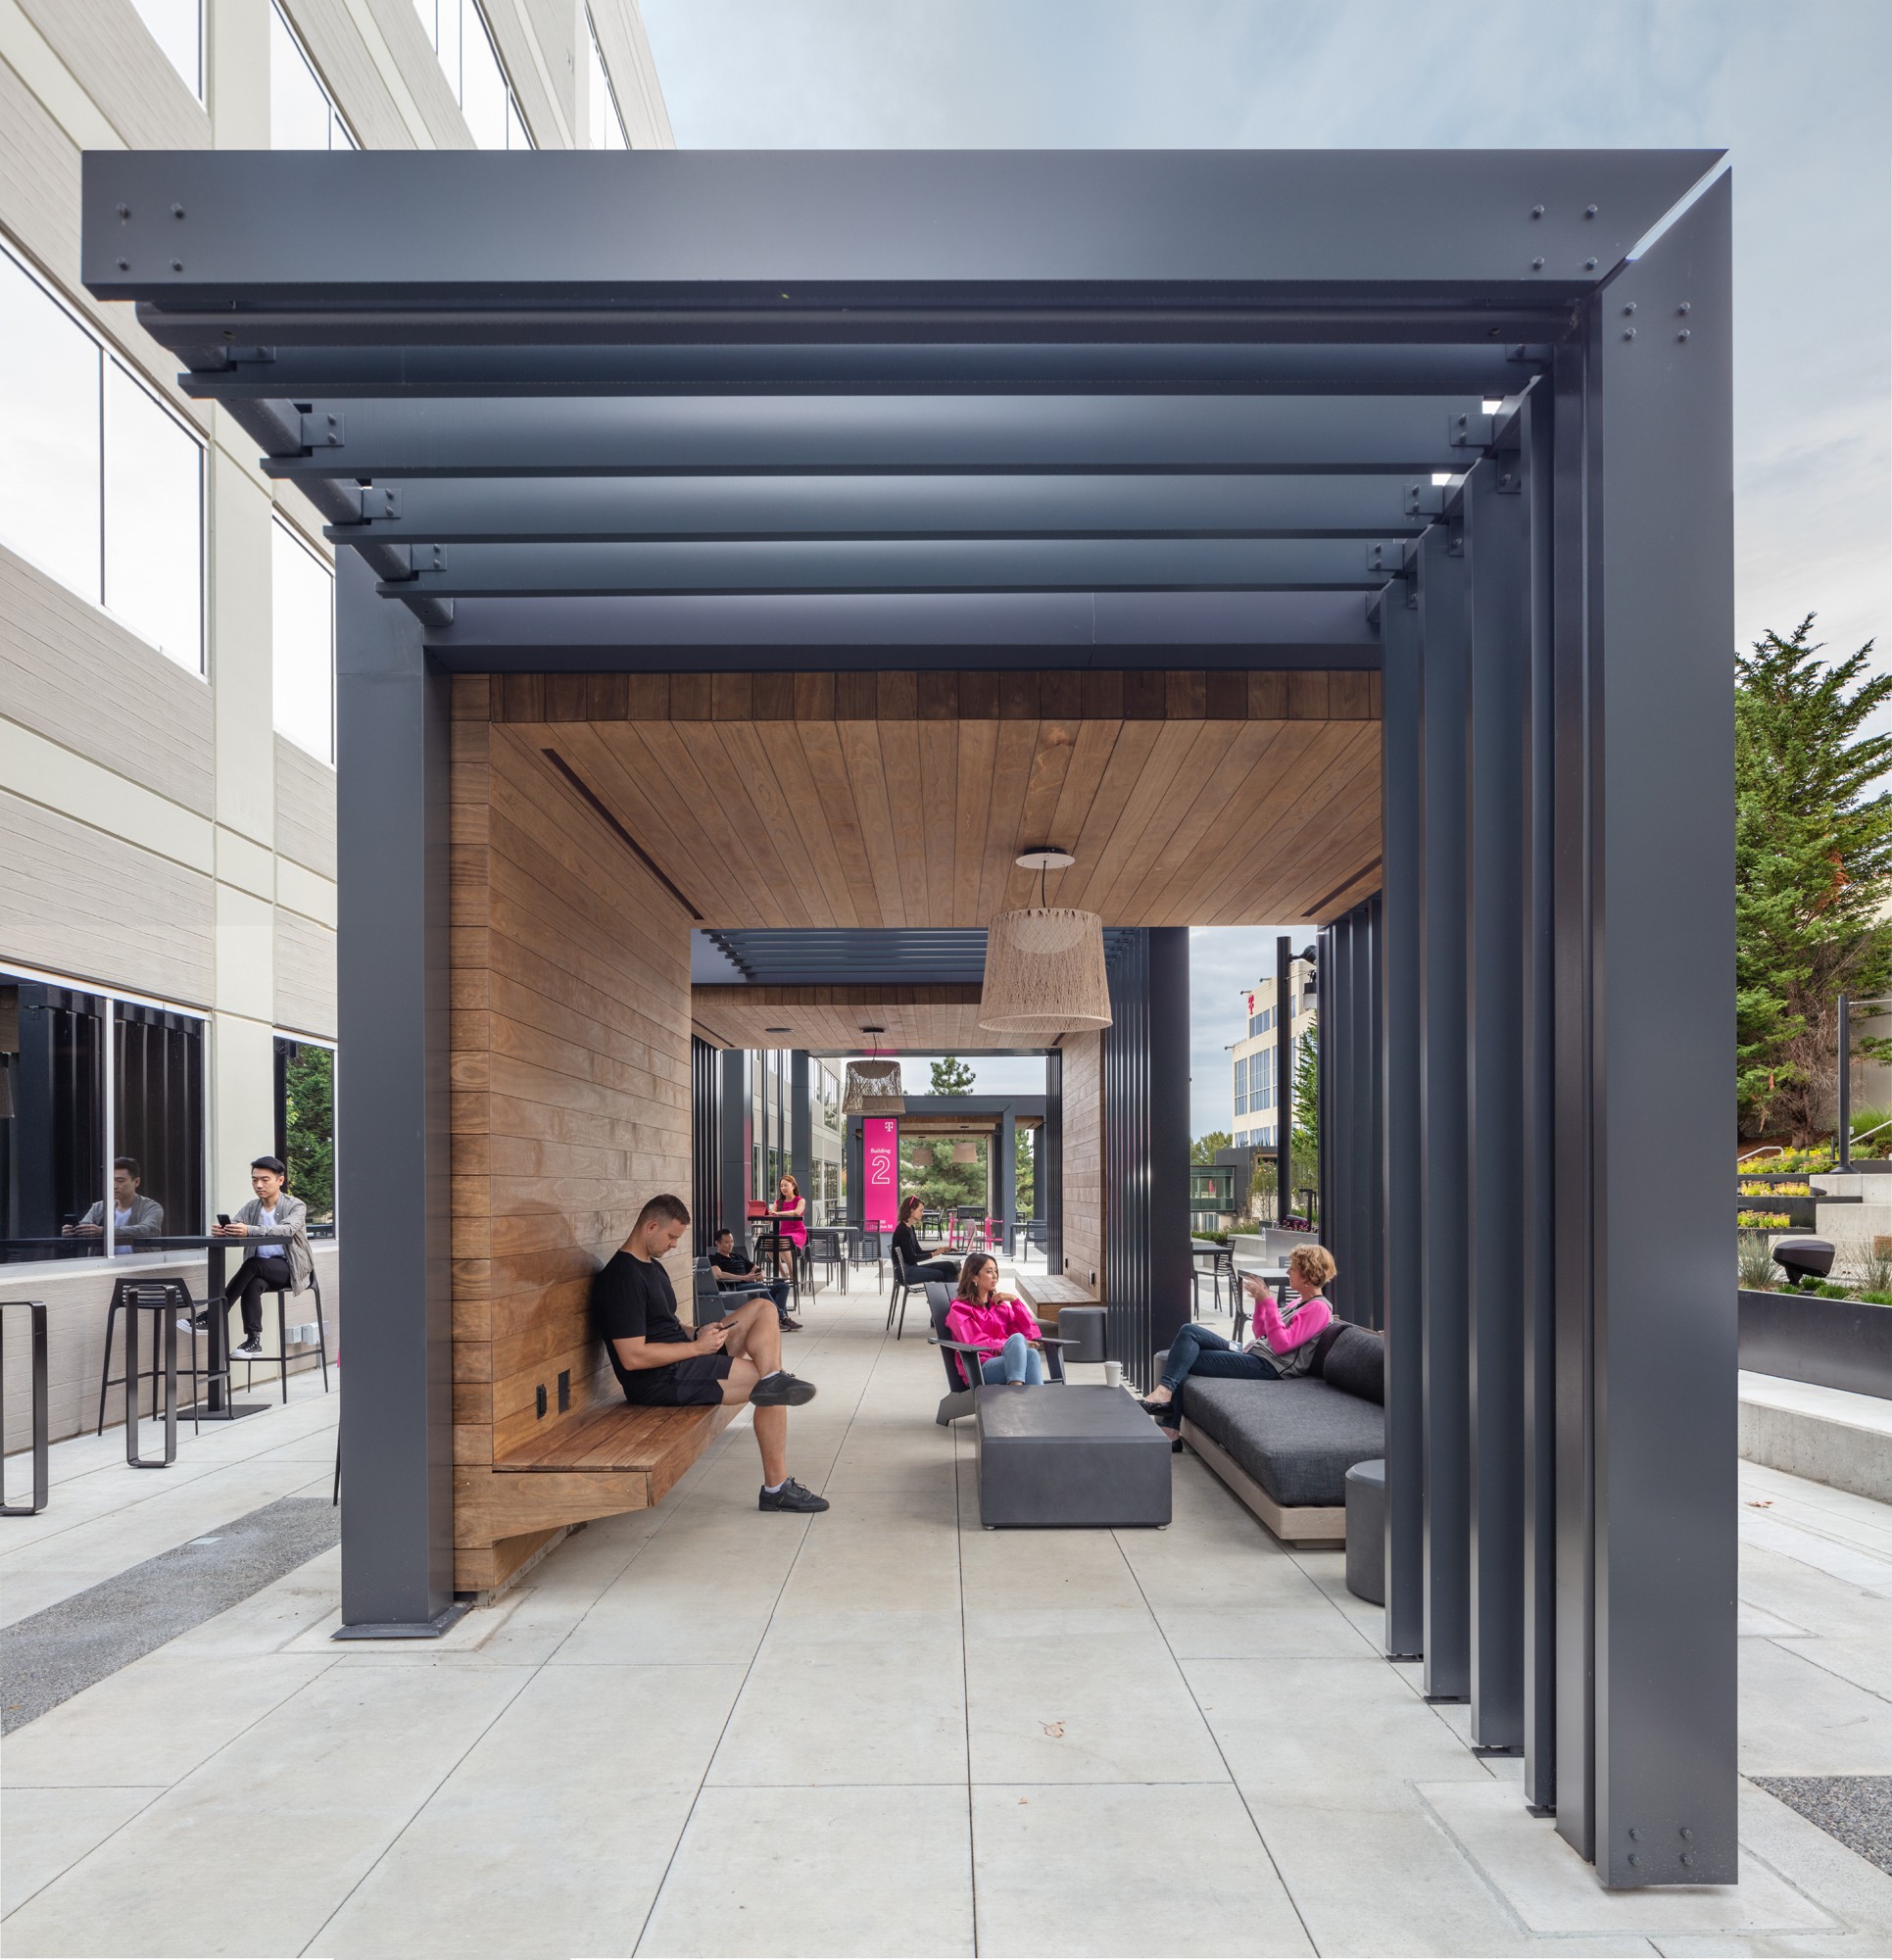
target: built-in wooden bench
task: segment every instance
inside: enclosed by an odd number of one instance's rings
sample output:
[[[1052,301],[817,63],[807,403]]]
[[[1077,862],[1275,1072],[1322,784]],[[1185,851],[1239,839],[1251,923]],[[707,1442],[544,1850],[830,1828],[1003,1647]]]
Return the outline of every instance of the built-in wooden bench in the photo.
[[[1043,1318],[1048,1313],[1053,1319],[1058,1308],[1069,1305],[1097,1305],[1102,1304],[1090,1291],[1077,1282],[1060,1275],[1019,1274],[1017,1278],[1019,1296]]]
[[[646,1408],[604,1398],[585,1409],[548,1418],[489,1465],[461,1465],[456,1472],[456,1539],[462,1552],[489,1547],[494,1567],[482,1592],[505,1583],[559,1532],[581,1523],[654,1506],[661,1500],[738,1411],[735,1406]]]

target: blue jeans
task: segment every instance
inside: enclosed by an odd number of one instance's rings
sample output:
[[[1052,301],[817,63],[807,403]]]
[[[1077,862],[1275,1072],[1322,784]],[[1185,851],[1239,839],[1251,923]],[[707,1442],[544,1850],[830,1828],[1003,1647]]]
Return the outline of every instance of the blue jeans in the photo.
[[[1179,1331],[1169,1349],[1161,1383],[1174,1396],[1186,1378],[1192,1374],[1203,1377],[1256,1380],[1279,1380],[1279,1370],[1264,1358],[1237,1350],[1224,1338],[1196,1322],[1189,1322]]]
[[[1042,1385],[1045,1379],[1042,1356],[1022,1333],[1014,1333],[1007,1340],[1001,1351],[982,1362],[982,1380],[988,1384],[1021,1381],[1031,1385]]]

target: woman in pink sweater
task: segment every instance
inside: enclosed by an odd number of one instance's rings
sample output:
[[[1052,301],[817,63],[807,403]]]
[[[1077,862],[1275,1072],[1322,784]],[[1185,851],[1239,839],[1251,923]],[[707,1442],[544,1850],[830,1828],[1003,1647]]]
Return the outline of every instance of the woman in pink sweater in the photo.
[[[954,1299],[945,1321],[947,1338],[978,1348],[982,1380],[987,1384],[1039,1385],[1045,1381],[1042,1355],[1034,1344],[1042,1337],[1038,1321],[1021,1299],[997,1292],[998,1270],[996,1262],[989,1253],[972,1252],[962,1264]],[[957,1357],[963,1370],[965,1357]]]
[[[1195,1322],[1187,1323],[1170,1346],[1162,1378],[1141,1405],[1162,1421],[1182,1384],[1192,1373],[1207,1377],[1263,1380],[1289,1378],[1306,1372],[1313,1363],[1317,1337],[1331,1323],[1332,1310],[1322,1292],[1336,1272],[1335,1262],[1327,1249],[1311,1244],[1294,1248],[1287,1262],[1287,1282],[1279,1304],[1252,1276],[1244,1274],[1241,1281],[1253,1298],[1256,1339],[1238,1352],[1226,1339]]]

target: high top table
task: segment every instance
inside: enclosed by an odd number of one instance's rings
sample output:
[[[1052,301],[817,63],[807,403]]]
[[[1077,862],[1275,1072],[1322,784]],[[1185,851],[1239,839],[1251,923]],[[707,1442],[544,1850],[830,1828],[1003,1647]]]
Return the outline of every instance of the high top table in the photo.
[[[227,1255],[232,1248],[238,1249],[240,1258],[246,1255],[243,1250],[255,1240],[271,1243],[265,1234],[251,1234],[247,1239],[208,1235],[170,1235],[120,1242],[149,1251],[204,1250],[207,1258],[206,1307],[208,1311],[208,1388],[203,1419],[231,1421],[266,1411],[267,1403],[236,1403],[224,1388],[228,1380],[227,1313],[221,1304],[228,1272]],[[103,1267],[117,1267],[118,1259],[100,1261]],[[114,1279],[124,1275],[114,1271]]]

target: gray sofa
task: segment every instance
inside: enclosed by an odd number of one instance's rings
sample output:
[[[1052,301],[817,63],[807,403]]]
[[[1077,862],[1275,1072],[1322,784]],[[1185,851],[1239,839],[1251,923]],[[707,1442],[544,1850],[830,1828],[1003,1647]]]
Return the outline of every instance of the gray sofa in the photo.
[[[1384,1413],[1381,1400],[1379,1339],[1363,1330],[1346,1329],[1328,1358],[1336,1379],[1305,1377],[1268,1383],[1207,1378],[1186,1380],[1179,1397],[1182,1438],[1278,1538],[1289,1543],[1339,1545],[1345,1542],[1345,1475],[1353,1464],[1384,1456]]]

